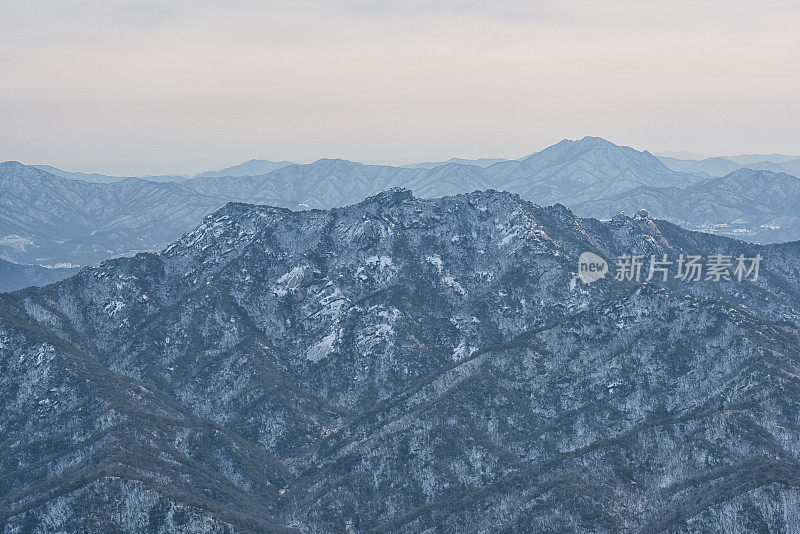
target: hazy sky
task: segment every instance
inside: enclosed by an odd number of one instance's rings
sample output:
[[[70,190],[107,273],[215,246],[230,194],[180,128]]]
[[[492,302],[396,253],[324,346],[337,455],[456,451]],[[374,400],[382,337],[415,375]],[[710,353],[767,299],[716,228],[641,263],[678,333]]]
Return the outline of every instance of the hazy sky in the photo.
[[[224,1],[182,0],[138,1],[0,0],[0,158],[112,173],[189,172],[252,158],[283,159],[305,162],[327,155],[367,161],[402,162],[460,157],[518,157],[563,139],[595,135],[645,150],[688,150],[711,155],[750,152],[800,153],[800,1],[490,1]]]

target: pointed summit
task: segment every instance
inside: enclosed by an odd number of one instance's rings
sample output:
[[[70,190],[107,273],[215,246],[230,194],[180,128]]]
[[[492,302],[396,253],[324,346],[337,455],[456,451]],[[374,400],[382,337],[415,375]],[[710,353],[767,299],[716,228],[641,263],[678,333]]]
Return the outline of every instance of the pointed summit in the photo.
[[[400,187],[394,187],[370,197],[364,200],[361,204],[379,204],[383,206],[395,206],[416,200],[411,189]]]

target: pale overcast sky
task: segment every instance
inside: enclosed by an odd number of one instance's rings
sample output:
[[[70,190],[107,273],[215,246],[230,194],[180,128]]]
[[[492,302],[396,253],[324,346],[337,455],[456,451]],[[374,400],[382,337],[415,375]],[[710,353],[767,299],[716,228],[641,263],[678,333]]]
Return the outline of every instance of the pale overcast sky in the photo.
[[[518,157],[563,139],[593,135],[648,150],[689,150],[712,155],[751,152],[800,153],[800,1],[490,1],[230,1],[179,0],[139,1],[0,0],[0,159],[53,164],[64,168],[119,173],[190,172],[253,158],[311,161],[326,155],[373,162],[402,162],[460,157]]]

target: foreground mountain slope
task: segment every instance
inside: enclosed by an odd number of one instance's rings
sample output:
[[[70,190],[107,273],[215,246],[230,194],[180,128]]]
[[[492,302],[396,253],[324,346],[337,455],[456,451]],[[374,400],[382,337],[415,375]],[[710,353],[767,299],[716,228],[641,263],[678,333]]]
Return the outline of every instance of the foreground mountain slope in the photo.
[[[691,231],[647,218],[577,219],[563,206],[540,207],[507,193],[483,192],[428,201],[396,189],[344,208],[301,212],[240,204],[227,205],[161,253],[110,261],[50,287],[0,296],[0,403],[4,417],[0,498],[4,529],[57,529],[194,531],[201,522],[211,531],[260,531],[290,526],[305,531],[365,530],[422,532],[437,527],[448,531],[625,530],[745,531],[760,521],[772,530],[792,529],[785,521],[800,514],[798,420],[800,249],[796,244],[759,246]],[[577,256],[588,249],[611,259],[620,254],[761,254],[764,260],[758,281],[624,283],[608,278],[587,286],[576,280]]]
[[[107,531],[124,527],[129,531],[140,531],[155,519],[163,529],[229,531],[231,522],[256,530],[272,525],[249,495],[275,495],[273,483],[283,477],[283,470],[263,451],[229,434],[225,429],[192,416],[171,398],[136,381],[99,365],[86,345],[80,348],[41,332],[41,327],[26,319],[24,312],[4,302],[0,309],[3,320],[2,388],[4,393],[0,463],[2,467],[0,506],[0,524],[4,531]],[[231,500],[237,503],[236,509],[228,507]],[[14,323],[13,329],[7,328],[9,319]]]

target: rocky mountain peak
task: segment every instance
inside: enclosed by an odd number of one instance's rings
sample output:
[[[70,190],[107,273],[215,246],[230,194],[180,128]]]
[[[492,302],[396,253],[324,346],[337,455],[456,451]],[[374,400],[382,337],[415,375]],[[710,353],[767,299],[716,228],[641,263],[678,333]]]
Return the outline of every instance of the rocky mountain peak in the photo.
[[[370,197],[363,201],[361,204],[376,204],[387,207],[391,207],[414,201],[415,199],[411,190],[403,187],[394,187]]]
[[[768,512],[783,518],[800,496],[793,484],[800,462],[791,444],[800,440],[796,424],[800,307],[800,258],[797,247],[763,247],[685,230],[654,218],[577,219],[564,205],[540,207],[508,192],[482,191],[433,199],[416,199],[408,189],[395,189],[343,208],[303,211],[229,202],[161,253],[111,260],[49,287],[0,296],[0,414],[0,434],[9,436],[0,452],[0,467],[15,474],[0,487],[0,519],[5,529],[114,530],[122,521],[158,530],[271,531],[293,527],[305,531],[365,530],[421,532],[431,530],[554,530],[591,524],[605,530],[713,530],[717,517]],[[615,280],[613,263],[607,276],[588,285],[578,278],[578,257],[591,251],[610,261],[623,254],[761,254],[764,263],[758,281]],[[138,505],[106,513],[107,495]]]

